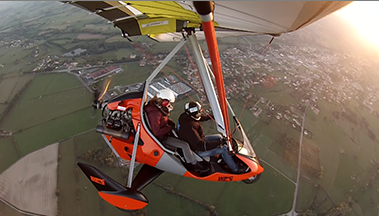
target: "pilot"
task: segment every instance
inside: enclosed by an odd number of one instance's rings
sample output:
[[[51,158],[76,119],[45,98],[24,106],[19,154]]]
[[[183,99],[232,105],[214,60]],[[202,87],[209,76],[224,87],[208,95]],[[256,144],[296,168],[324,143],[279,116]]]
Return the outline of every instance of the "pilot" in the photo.
[[[183,141],[172,136],[172,132],[175,128],[175,123],[168,117],[173,109],[173,105],[171,104],[175,102],[175,96],[172,91],[167,89],[163,89],[158,92],[158,94],[151,99],[145,107],[144,109],[147,114],[151,127],[151,131],[156,138],[163,144],[179,148],[183,151],[184,158],[191,168],[198,172],[207,172],[210,168],[199,157],[200,162],[197,161],[195,156],[187,143]]]
[[[204,115],[201,114],[202,108],[199,102],[190,102],[185,104],[184,111],[180,116],[178,122],[178,134],[179,138],[189,143],[192,150],[202,157],[207,157],[214,156],[220,154],[229,167],[233,173],[243,173],[247,171],[246,169],[242,168],[238,168],[231,155],[230,156],[226,145],[222,145],[224,142],[222,137],[220,134],[212,135],[205,136],[203,132],[203,128],[200,122],[209,120],[214,116]]]

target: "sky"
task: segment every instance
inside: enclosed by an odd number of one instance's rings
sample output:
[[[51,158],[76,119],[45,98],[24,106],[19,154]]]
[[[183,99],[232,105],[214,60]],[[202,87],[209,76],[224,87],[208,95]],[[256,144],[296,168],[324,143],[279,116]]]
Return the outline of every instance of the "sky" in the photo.
[[[355,1],[335,13],[345,19],[355,26],[364,39],[373,43],[379,48],[379,1]]]

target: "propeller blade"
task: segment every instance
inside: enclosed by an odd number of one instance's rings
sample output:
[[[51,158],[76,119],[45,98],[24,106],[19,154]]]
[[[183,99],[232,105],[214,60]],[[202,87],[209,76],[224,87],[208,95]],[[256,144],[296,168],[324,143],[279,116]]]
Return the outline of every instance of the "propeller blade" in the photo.
[[[105,86],[101,92],[97,87],[94,87],[94,100],[92,104],[93,109],[94,108],[90,117],[91,117],[91,119],[95,118],[96,114],[96,109],[101,109],[103,101],[102,99],[107,91],[111,82],[112,78],[109,78]]]
[[[107,83],[105,88],[101,94],[98,100],[101,100],[102,98],[105,94],[109,87],[111,80],[110,78]]]

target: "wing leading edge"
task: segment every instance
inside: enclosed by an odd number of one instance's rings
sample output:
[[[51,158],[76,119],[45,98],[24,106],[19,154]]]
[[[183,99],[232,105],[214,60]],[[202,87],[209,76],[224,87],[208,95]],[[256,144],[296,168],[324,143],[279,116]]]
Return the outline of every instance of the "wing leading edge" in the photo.
[[[277,36],[283,33],[292,32],[307,26],[320,19],[342,8],[351,3],[351,1],[215,1],[214,24],[217,33],[217,37],[234,36],[250,34],[265,34]],[[120,29],[129,36],[148,35],[158,40],[174,40],[180,33],[183,29],[189,27],[199,29],[201,26],[201,20],[194,7],[192,1],[77,1],[68,3],[97,14],[106,19]],[[197,34],[201,40],[204,37]]]

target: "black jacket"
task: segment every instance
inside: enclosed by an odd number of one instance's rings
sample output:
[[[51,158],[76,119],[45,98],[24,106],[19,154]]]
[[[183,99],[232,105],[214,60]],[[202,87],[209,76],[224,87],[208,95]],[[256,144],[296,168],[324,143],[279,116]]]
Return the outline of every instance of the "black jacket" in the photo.
[[[202,121],[206,121],[210,119],[210,117],[206,115],[202,115],[199,121],[195,120],[185,113],[182,113],[180,116],[178,121],[180,126],[179,125],[178,135],[180,139],[186,141],[190,146],[192,150],[196,152],[201,151],[205,151],[210,150],[216,147],[217,146],[207,146],[206,142],[205,141],[205,136],[203,130],[203,128],[200,122]]]

